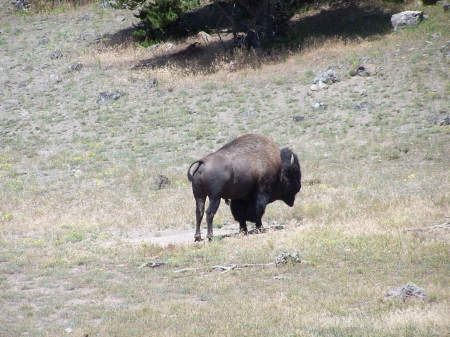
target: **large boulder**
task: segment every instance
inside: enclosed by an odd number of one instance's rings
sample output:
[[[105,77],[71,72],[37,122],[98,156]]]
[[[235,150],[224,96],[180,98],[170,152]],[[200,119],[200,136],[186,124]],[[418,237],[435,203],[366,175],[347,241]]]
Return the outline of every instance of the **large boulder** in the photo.
[[[400,13],[394,14],[391,18],[391,23],[395,30],[400,27],[400,28],[405,27],[416,27],[423,19],[424,18],[423,11],[405,11]]]

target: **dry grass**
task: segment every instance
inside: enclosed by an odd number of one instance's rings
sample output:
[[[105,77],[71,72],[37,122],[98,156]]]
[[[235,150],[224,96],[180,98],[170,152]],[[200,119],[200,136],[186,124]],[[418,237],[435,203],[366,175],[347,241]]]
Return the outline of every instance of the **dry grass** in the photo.
[[[312,39],[301,51],[270,56],[209,54],[186,70],[179,62],[153,68],[132,68],[144,60],[152,60],[182,51],[191,40],[162,45],[157,49],[141,49],[129,42],[117,45],[90,44],[100,35],[117,39],[112,23],[125,31],[132,21],[131,13],[108,11],[89,6],[57,14],[5,15],[0,43],[4,51],[0,65],[0,110],[0,308],[0,335],[61,336],[70,327],[73,336],[171,336],[178,335],[277,336],[441,336],[449,334],[449,227],[415,231],[406,230],[445,222],[450,213],[450,129],[427,122],[429,114],[449,113],[450,76],[448,63],[438,48],[449,39],[448,19],[439,8],[426,7],[429,18],[416,29],[369,38],[347,40],[333,37]],[[277,202],[268,206],[264,219],[266,226],[280,224],[285,229],[249,236],[234,235],[239,229],[223,203],[215,219],[216,240],[199,244],[170,243],[169,232],[193,242],[195,208],[186,174],[189,164],[241,134],[255,131],[271,137],[281,146],[290,146],[300,157],[304,182],[293,209]],[[296,265],[256,267],[233,270],[225,274],[211,270],[214,265],[270,263],[283,251],[298,251],[303,262]],[[384,299],[386,291],[411,281],[428,291],[428,300],[399,302]],[[342,79],[321,92],[309,91],[314,75],[332,65]],[[379,69],[377,75],[365,78],[348,75],[363,57]],[[95,103],[99,91],[122,92],[122,97],[107,106]],[[160,191],[151,183],[155,174],[165,174],[172,183]],[[137,268],[147,261],[165,261],[165,267]],[[354,105],[366,100],[375,108],[357,112]],[[326,110],[314,111],[310,105],[319,100],[328,103]],[[56,49],[63,50],[64,58],[50,61],[49,54]],[[81,71],[67,72],[73,62],[83,63]],[[147,89],[145,83],[156,76],[158,85]],[[225,66],[232,60],[239,66],[233,73]],[[50,39],[46,45],[37,44],[44,34]],[[305,121],[293,122],[291,116],[305,116]],[[64,23],[63,34],[51,28]],[[204,68],[207,58],[220,60]],[[125,22],[115,20],[116,15],[126,15]],[[181,268],[194,268],[184,273],[173,273]],[[42,27],[38,35],[31,34],[36,26]],[[84,31],[89,40],[78,39]],[[154,244],[158,238],[166,245]],[[245,118],[248,111],[257,113]]]

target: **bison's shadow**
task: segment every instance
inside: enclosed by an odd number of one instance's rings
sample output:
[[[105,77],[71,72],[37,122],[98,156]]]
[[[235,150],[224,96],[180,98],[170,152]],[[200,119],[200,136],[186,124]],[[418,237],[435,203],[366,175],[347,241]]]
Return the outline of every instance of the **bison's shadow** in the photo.
[[[284,230],[284,226],[278,225],[275,226],[265,227],[263,229],[259,229],[255,228],[251,230],[249,230],[247,235],[254,235],[263,234],[272,231],[277,231]],[[218,241],[222,240],[226,238],[237,237],[244,235],[243,233],[239,232],[235,233],[225,234],[214,236],[213,239]]]

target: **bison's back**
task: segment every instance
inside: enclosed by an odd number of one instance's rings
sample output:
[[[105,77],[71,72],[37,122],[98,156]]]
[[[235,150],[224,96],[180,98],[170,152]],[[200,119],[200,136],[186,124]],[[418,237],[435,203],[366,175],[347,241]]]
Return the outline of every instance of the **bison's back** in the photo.
[[[235,170],[251,171],[252,175],[262,178],[270,176],[276,176],[281,167],[281,160],[280,151],[274,141],[262,135],[252,134],[248,134],[238,138],[227,144],[211,155],[210,156],[218,154],[225,156],[232,162]]]

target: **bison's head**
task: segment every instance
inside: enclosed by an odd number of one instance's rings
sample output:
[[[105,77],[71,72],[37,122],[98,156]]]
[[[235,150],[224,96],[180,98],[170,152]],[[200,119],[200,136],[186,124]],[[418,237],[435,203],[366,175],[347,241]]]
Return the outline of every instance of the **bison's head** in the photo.
[[[297,156],[288,148],[284,148],[281,150],[282,170],[280,180],[280,184],[277,188],[276,195],[277,193],[277,199],[284,201],[287,205],[291,207],[294,205],[295,199],[296,194],[300,191],[301,185],[301,171],[299,162]]]

